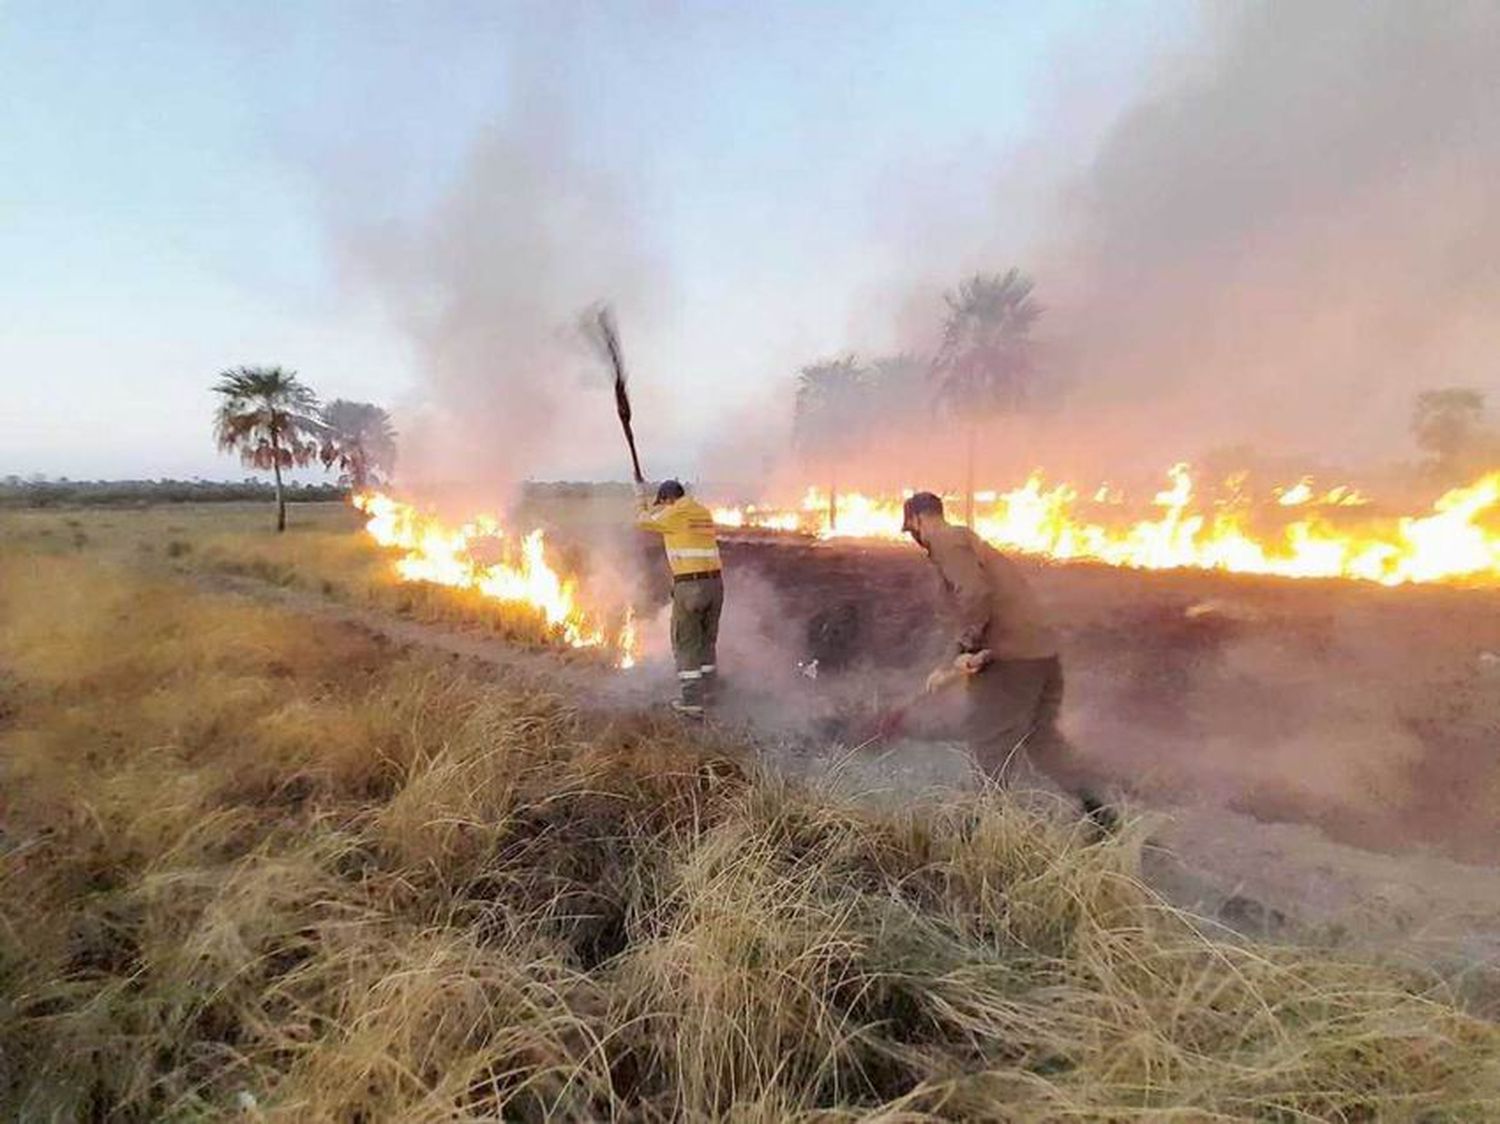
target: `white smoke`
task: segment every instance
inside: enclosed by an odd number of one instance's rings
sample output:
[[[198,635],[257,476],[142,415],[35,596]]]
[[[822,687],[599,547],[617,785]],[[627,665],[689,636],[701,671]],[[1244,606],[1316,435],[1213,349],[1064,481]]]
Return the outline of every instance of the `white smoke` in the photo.
[[[1184,443],[1245,443],[1312,454],[1334,449],[1359,457],[1380,456],[1403,442],[1412,399],[1425,386],[1494,383],[1500,342],[1500,220],[1486,187],[1500,176],[1500,7],[1482,0],[1431,5],[1392,0],[1279,0],[1224,9],[1203,63],[1133,107],[1112,130],[1067,206],[1064,250],[1046,264],[1054,315],[1050,327],[1077,348],[1074,376],[1079,401],[1106,411],[1114,434],[1149,450],[1169,434]]]

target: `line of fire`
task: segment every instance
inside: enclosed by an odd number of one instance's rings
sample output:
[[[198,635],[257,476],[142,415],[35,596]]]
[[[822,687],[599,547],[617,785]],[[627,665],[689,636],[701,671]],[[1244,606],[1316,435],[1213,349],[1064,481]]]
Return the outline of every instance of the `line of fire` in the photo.
[[[1014,488],[978,488],[972,498],[949,495],[957,520],[972,507],[974,531],[996,546],[1055,563],[1087,563],[1146,570],[1186,569],[1298,579],[1344,579],[1393,587],[1417,582],[1500,586],[1500,471],[1486,473],[1470,484],[1442,492],[1425,511],[1391,512],[1372,497],[1347,484],[1322,485],[1308,476],[1255,491],[1243,473],[1205,488],[1181,462],[1169,468],[1162,489],[1141,499],[1108,485],[1052,481],[1039,469]],[[638,632],[631,608],[589,603],[582,575],[566,573],[540,528],[512,529],[490,513],[455,522],[382,492],[365,492],[354,501],[367,515],[366,533],[394,552],[393,565],[403,579],[473,590],[496,601],[532,605],[567,646],[605,651],[622,668],[632,667],[638,655]],[[875,542],[900,540],[902,501],[912,490],[891,494],[839,493],[811,486],[792,501],[713,506],[714,521],[728,534],[776,535],[814,541],[861,539]]]

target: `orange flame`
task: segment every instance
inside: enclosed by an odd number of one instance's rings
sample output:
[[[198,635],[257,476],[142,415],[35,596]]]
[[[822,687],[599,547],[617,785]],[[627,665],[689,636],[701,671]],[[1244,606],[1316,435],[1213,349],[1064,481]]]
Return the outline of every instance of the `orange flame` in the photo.
[[[1200,500],[1187,464],[1177,464],[1168,473],[1169,485],[1154,496],[1155,517],[1131,522],[1120,512],[1101,522],[1097,507],[1121,507],[1124,497],[1108,484],[1090,492],[1094,512],[1080,512],[1080,490],[1067,482],[1049,486],[1040,471],[1009,492],[976,492],[975,531],[998,546],[1061,560],[1090,560],[1123,567],[1152,569],[1191,568],[1306,578],[1351,578],[1389,585],[1458,580],[1500,583],[1500,470],[1442,496],[1427,514],[1353,520],[1350,510],[1368,506],[1368,499],[1347,485],[1318,492],[1310,476],[1272,492],[1276,502],[1260,513],[1243,493],[1243,474],[1229,481],[1229,499]],[[810,487],[798,508],[724,508],[714,514],[729,526],[795,528],[821,537],[899,538],[902,497],[839,493],[835,521],[830,524],[828,495]],[[963,512],[961,497],[948,497],[955,516]]]
[[[634,619],[627,608],[622,624],[610,635],[594,614],[580,605],[576,581],[562,577],[547,559],[543,531],[535,530],[518,539],[505,535],[495,518],[483,515],[455,527],[404,502],[378,492],[355,495],[353,504],[368,515],[365,531],[382,546],[403,552],[394,561],[394,570],[403,580],[427,582],[475,591],[498,602],[524,606],[539,613],[562,641],[573,648],[601,648],[611,651],[619,668],[633,667],[638,651]],[[497,549],[502,557],[497,561],[488,560],[488,554]]]

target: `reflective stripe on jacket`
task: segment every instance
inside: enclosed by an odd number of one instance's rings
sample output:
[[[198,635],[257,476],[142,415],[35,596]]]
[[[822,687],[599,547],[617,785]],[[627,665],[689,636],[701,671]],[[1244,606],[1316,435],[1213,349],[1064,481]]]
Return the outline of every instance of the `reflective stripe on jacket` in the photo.
[[[722,569],[712,515],[706,507],[689,497],[684,497],[671,503],[642,509],[638,517],[638,527],[662,534],[669,565],[674,576],[715,571]]]

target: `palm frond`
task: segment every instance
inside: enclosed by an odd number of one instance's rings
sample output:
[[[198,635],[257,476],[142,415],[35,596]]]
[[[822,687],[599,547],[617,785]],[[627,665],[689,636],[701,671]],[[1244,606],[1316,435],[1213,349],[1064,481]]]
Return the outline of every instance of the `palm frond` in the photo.
[[[975,274],[944,296],[949,309],[942,345],[931,366],[935,403],[955,411],[972,414],[1019,408],[1030,398],[1032,377],[1037,366],[1030,332],[1044,311],[1033,295],[1034,282],[1015,268],[1000,275]]]
[[[221,371],[213,390],[224,398],[214,416],[214,436],[221,452],[238,452],[245,464],[260,468],[306,465],[316,454],[323,426],[317,415],[319,405],[315,393],[299,381],[295,372],[278,367],[239,367]]]

